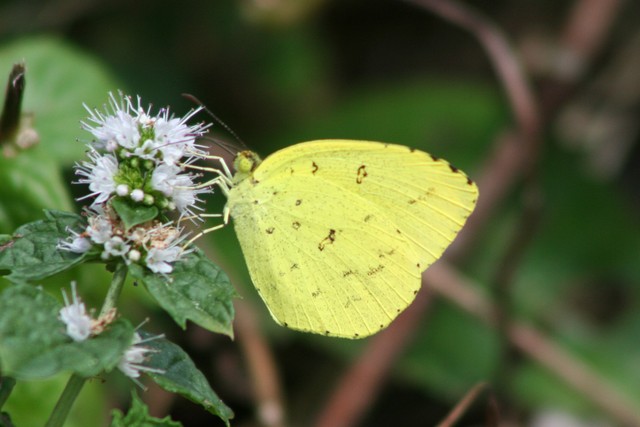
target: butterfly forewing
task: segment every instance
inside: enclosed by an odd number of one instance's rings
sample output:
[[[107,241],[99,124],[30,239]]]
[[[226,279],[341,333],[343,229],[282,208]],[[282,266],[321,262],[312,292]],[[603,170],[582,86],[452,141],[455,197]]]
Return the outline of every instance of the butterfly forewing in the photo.
[[[293,171],[299,176],[311,176],[321,181],[333,182],[350,193],[359,195],[380,207],[389,220],[393,221],[410,242],[418,256],[417,262],[421,264],[423,270],[440,257],[446,248],[453,240],[474,208],[478,194],[476,186],[466,175],[443,160],[437,159],[424,152],[397,145],[363,141],[323,140],[298,144],[276,153],[266,159],[256,175],[278,175]]]

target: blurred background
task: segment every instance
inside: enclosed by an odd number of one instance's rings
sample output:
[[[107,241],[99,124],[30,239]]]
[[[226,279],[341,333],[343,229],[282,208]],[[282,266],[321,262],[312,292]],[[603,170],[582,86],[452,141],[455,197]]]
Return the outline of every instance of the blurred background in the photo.
[[[458,408],[458,426],[640,426],[640,3],[620,0],[502,0],[493,2],[432,0],[274,0],[154,2],[150,1],[6,0],[0,3],[0,79],[4,81],[13,64],[25,60],[27,70],[24,106],[41,138],[37,146],[17,154],[5,152],[0,161],[0,233],[10,233],[21,224],[42,217],[42,209],[78,210],[72,165],[82,160],[88,135],[78,125],[86,114],[82,106],[102,107],[110,91],[123,90],[159,108],[168,105],[180,116],[195,106],[180,94],[193,93],[252,149],[263,155],[300,141],[324,138],[370,139],[413,146],[449,160],[479,183],[481,197],[477,211],[446,258],[428,270],[418,300],[387,331],[358,342],[312,336],[277,327],[251,285],[231,226],[200,240],[201,245],[229,275],[238,291],[235,341],[192,326],[180,331],[142,289],[131,284],[121,299],[123,312],[136,323],[149,317],[148,329],[164,333],[188,350],[221,398],[237,413],[233,426],[432,426]],[[73,411],[70,426],[106,425],[112,407],[127,408],[129,382],[115,374],[88,383]],[[20,383],[6,406],[19,426],[42,425],[67,379],[55,377],[48,382]],[[141,394],[157,416],[169,415],[187,426],[223,425],[219,420],[195,405],[151,387]],[[98,266],[83,266],[42,283],[54,289],[76,279],[90,306],[98,306],[110,277]],[[207,201],[207,211],[219,212],[225,201],[218,194]],[[237,142],[217,123],[212,129],[215,137]]]

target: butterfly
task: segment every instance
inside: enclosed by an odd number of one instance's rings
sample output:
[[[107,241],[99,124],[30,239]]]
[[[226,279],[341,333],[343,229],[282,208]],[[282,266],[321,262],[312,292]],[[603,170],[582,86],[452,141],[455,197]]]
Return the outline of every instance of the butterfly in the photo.
[[[213,183],[222,189],[228,199],[223,214],[225,225],[231,218],[254,285],[276,322],[288,328],[336,337],[361,338],[373,334],[389,325],[413,300],[421,285],[421,273],[442,255],[474,209],[478,196],[477,186],[461,171],[444,160],[406,146],[367,141],[337,140],[303,142],[277,151],[263,160],[252,151],[239,151],[234,160],[235,174],[224,164]]]

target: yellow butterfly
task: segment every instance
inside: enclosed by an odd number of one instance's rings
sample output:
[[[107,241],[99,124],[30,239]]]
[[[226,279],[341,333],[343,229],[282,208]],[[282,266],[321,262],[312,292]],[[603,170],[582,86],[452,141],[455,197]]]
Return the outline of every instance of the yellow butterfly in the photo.
[[[385,328],[412,302],[421,285],[421,273],[442,255],[473,210],[478,196],[477,187],[465,174],[448,163],[424,152],[403,146],[376,142],[344,140],[321,140],[301,143],[282,149],[262,160],[252,151],[240,151],[234,160],[235,175],[224,164],[213,183],[219,185],[228,198],[224,213],[224,224],[231,216],[254,285],[277,323],[298,330],[338,337],[362,338]]]

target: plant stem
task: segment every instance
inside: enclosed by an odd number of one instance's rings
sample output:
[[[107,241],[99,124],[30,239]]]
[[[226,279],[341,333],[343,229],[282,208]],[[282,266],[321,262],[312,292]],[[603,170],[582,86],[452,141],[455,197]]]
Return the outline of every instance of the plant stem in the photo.
[[[0,410],[8,398],[15,385],[16,381],[13,377],[0,377]]]
[[[72,405],[79,394],[86,380],[86,378],[73,374],[70,378],[46,424],[45,427],[60,427],[64,424]]]
[[[86,380],[86,378],[73,374],[70,378],[46,424],[45,427],[62,427],[74,402],[79,394]],[[117,266],[99,316],[106,314],[116,306],[116,302],[121,292],[126,278],[127,272],[126,264],[121,263]]]
[[[103,316],[116,306],[116,302],[121,292],[126,278],[127,272],[127,266],[123,263],[119,263],[116,268],[111,284],[100,312],[99,317]]]

